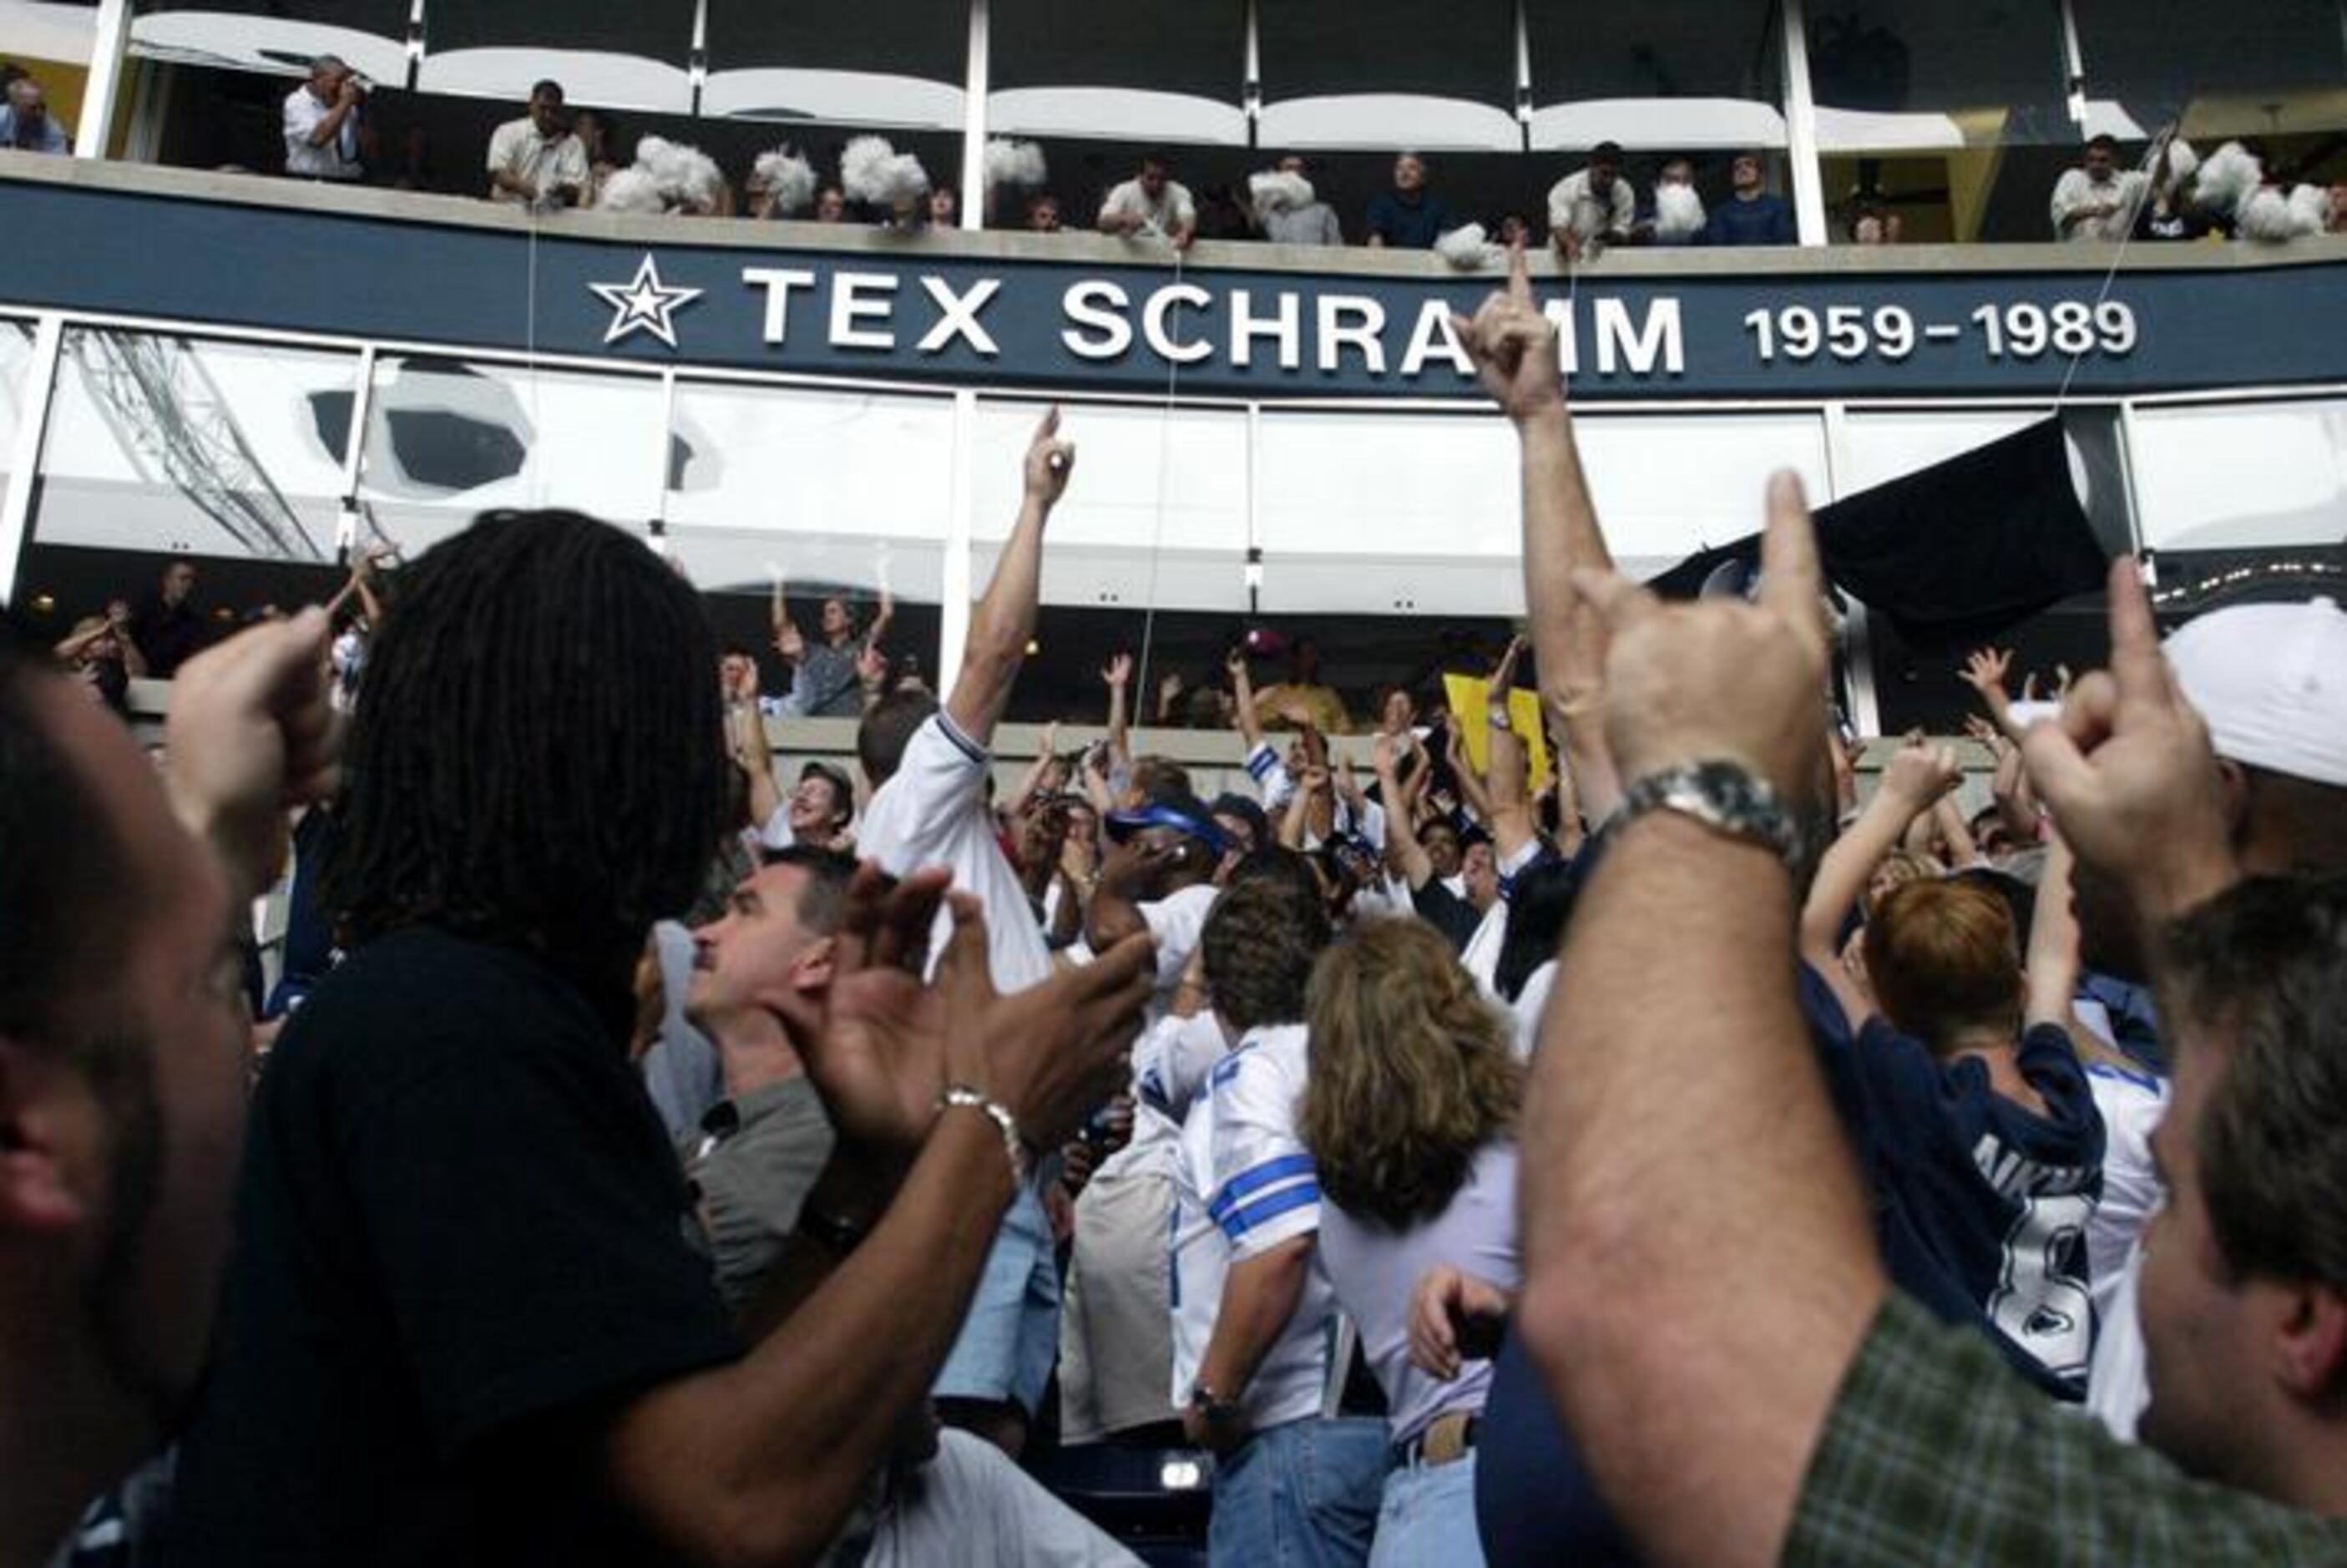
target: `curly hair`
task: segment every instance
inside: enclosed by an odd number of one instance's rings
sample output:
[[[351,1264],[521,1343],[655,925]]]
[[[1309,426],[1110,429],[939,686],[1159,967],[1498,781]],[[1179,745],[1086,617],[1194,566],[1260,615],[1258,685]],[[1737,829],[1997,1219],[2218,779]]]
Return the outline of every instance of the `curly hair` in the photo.
[[[1512,1053],[1509,1020],[1483,999],[1447,943],[1433,928],[1415,919],[1374,920],[1323,955],[1309,981],[1308,1078],[1296,1112],[1302,1138],[1314,1159],[1324,1194],[1349,1214],[1399,1230],[1440,1214],[1466,1181],[1477,1150],[1514,1125],[1522,1089],[1523,1070]]]
[[[572,511],[489,511],[404,571],[401,596],[376,636],[345,755],[348,781],[335,810],[341,835],[322,879],[326,901],[350,942],[419,923],[537,953],[579,980],[595,983],[616,960],[620,978],[652,921],[687,909],[720,839],[727,782],[712,635],[694,591],[631,536]]]
[[[1307,989],[1316,960],[1330,938],[1328,922],[1316,889],[1307,892],[1286,875],[1265,875],[1236,882],[1218,897],[1203,928],[1201,945],[1206,986],[1217,1014],[1238,1030],[1299,1021],[1305,1015]]]

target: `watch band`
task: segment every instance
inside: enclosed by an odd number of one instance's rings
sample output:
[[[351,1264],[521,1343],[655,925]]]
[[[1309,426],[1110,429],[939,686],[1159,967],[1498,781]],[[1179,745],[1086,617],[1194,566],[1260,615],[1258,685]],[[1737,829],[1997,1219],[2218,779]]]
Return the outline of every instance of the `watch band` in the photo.
[[[1624,825],[1655,810],[1668,810],[1692,818],[1719,833],[1764,847],[1790,866],[1800,848],[1797,825],[1772,784],[1737,762],[1711,759],[1670,766],[1637,780],[1625,790],[1619,815]]]
[[[1031,1169],[1031,1161],[1020,1129],[1010,1112],[978,1090],[965,1084],[952,1084],[940,1096],[939,1110],[969,1109],[980,1112],[995,1122],[1003,1139],[1016,1184],[1022,1186],[1028,1182]]]

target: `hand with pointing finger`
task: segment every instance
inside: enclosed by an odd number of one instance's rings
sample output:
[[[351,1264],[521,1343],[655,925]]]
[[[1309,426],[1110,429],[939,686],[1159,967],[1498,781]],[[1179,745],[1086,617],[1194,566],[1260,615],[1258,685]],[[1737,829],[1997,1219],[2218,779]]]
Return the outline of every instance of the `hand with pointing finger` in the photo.
[[[2082,864],[2127,886],[2139,917],[2156,920],[2181,913],[2239,878],[2224,803],[2222,777],[2205,723],[2185,697],[2159,646],[2151,609],[2135,563],[2124,555],[2113,564],[2108,589],[2112,668],[2088,673],[2071,684],[2058,719],[2037,722],[2023,736],[2023,753],[2028,778]]]
[[[1821,577],[1813,529],[1799,479],[1782,471],[1770,481],[1759,595],[1754,603],[1720,600],[1666,606],[1646,589],[1612,572],[1579,571],[1573,579],[1575,591],[1606,628],[1610,641],[1605,662],[1604,732],[1624,784],[1679,764],[1717,760],[1739,764],[1771,783],[1788,803],[1809,798],[1825,750],[1825,710],[1821,696],[1828,669],[1828,646],[1820,607]]]
[[[1556,329],[1544,314],[1532,293],[1523,246],[1511,247],[1508,287],[1489,296],[1471,320],[1453,315],[1450,322],[1476,368],[1479,381],[1505,414],[1519,424],[1564,408],[1565,397]]]

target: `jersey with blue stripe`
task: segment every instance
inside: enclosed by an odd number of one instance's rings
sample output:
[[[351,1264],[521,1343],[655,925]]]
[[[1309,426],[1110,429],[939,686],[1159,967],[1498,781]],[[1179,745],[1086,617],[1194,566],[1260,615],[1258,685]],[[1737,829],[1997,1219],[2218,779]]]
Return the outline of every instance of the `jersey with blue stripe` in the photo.
[[[1211,1069],[1206,1092],[1192,1103],[1183,1131],[1173,1226],[1174,1403],[1186,1404],[1214,1328],[1229,1268],[1296,1237],[1315,1235],[1320,1224],[1320,1195],[1316,1169],[1296,1130],[1296,1109],[1306,1078],[1307,1029],[1296,1024],[1257,1028]],[[1257,1430],[1333,1412],[1337,1366],[1331,1349],[1337,1306],[1316,1248],[1299,1305],[1241,1399],[1249,1423]]]

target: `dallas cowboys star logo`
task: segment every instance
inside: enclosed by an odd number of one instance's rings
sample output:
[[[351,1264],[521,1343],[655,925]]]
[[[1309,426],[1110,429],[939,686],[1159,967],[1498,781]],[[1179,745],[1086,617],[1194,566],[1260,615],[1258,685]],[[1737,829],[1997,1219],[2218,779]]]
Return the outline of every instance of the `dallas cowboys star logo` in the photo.
[[[589,288],[616,313],[603,340],[607,345],[641,330],[650,332],[672,350],[679,346],[671,314],[702,296],[702,289],[662,285],[653,257],[646,253],[630,284],[589,283]]]

